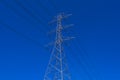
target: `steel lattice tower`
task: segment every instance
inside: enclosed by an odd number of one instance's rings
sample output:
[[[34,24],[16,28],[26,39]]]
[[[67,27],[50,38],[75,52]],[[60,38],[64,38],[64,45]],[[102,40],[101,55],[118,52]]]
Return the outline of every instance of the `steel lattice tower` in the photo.
[[[63,43],[65,39],[63,39],[63,37],[62,33],[63,29],[64,29],[62,25],[62,21],[63,19],[68,17],[69,16],[71,15],[64,16],[64,14],[59,14],[54,21],[55,22],[57,22],[56,32],[55,30],[56,34],[56,36],[53,49],[52,52],[49,62],[49,63],[46,70],[44,77],[44,80],[71,80],[70,74],[68,68],[67,64],[66,63],[65,53],[63,51]]]

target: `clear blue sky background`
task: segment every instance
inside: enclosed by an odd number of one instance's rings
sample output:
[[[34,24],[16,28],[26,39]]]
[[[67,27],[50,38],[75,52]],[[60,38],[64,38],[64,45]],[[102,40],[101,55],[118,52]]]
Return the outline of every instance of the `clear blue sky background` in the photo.
[[[73,15],[69,18],[64,20],[64,25],[70,24],[72,23],[76,25],[65,30],[67,32],[67,36],[74,36],[78,37],[65,43],[69,45],[64,46],[68,61],[69,68],[72,75],[72,80],[120,80],[120,4],[119,0],[40,0],[0,0],[0,80],[43,80],[43,78],[48,62],[52,46],[49,48],[43,47],[48,43],[53,41],[54,34],[48,36],[45,34],[55,28],[55,25],[48,25],[47,23],[53,19],[59,12],[72,13]]]

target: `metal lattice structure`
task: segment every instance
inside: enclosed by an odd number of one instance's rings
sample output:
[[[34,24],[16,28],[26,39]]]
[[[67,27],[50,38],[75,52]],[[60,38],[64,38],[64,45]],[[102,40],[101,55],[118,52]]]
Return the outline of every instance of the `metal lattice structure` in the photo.
[[[63,40],[62,30],[64,29],[62,25],[62,19],[66,18],[71,15],[64,16],[64,14],[59,14],[56,18],[56,19],[51,22],[57,22],[56,32],[56,36],[54,44],[54,49],[53,47],[52,53],[50,58],[49,63],[46,70],[44,77],[44,80],[71,80],[71,78],[68,68],[68,64],[67,66],[66,61],[65,54],[63,50],[63,46],[64,38]]]

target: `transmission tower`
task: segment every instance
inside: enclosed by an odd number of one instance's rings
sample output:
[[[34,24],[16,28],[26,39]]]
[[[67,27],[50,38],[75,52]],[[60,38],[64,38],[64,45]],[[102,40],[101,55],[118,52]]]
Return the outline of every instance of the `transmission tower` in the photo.
[[[58,23],[57,24],[56,31],[55,29],[56,34],[55,41],[54,40],[54,45],[51,56],[50,55],[50,59],[44,76],[44,80],[71,80],[71,78],[68,68],[68,64],[67,66],[66,61],[65,54],[63,48],[63,44],[64,40],[71,39],[69,38],[63,39],[63,37],[62,32],[64,28],[62,24],[62,20],[65,18],[69,17],[71,14],[67,15],[65,15],[63,13],[59,14],[58,16],[56,16],[55,20],[51,21],[54,22]]]

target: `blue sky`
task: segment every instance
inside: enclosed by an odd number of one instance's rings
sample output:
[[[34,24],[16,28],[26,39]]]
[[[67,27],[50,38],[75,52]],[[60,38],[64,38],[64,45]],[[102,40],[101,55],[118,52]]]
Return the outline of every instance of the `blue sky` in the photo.
[[[70,24],[74,24],[74,26],[69,28],[65,30],[65,36],[74,36],[77,38],[66,42],[64,42],[68,45],[64,45],[64,49],[67,56],[68,63],[71,74],[73,80],[120,80],[120,9],[119,0],[42,0],[1,0],[0,3],[0,80],[42,80],[48,63],[51,52],[52,46],[47,47],[43,46],[47,44],[54,40],[54,34],[48,35],[46,34],[51,30],[55,29],[56,24],[48,24],[58,13],[63,12],[67,14],[72,14],[72,16],[64,20],[64,25]]]

